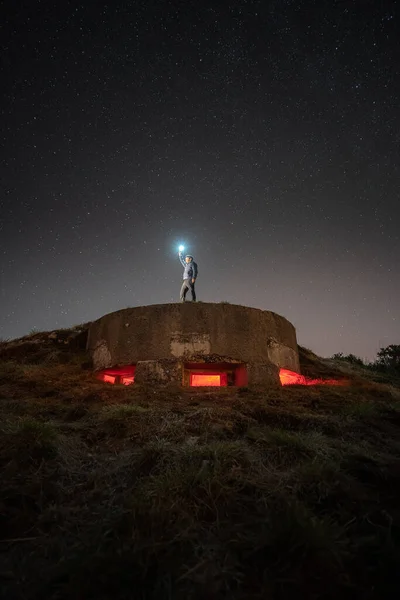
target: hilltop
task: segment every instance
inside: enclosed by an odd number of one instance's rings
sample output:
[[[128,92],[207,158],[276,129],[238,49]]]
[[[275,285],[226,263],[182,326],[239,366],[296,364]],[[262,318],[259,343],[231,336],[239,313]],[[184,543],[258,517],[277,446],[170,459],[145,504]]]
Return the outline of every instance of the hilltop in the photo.
[[[160,390],[137,386],[111,386],[95,380],[85,348],[88,323],[72,329],[32,334],[0,345],[0,585],[7,599],[41,600],[70,598],[95,599],[225,599],[353,598],[372,599],[393,598],[398,589],[400,511],[396,489],[400,478],[400,386],[398,381],[337,360],[322,359],[300,346],[301,371],[306,377],[347,380],[345,386],[290,386],[263,392],[245,388],[208,391],[193,388]]]

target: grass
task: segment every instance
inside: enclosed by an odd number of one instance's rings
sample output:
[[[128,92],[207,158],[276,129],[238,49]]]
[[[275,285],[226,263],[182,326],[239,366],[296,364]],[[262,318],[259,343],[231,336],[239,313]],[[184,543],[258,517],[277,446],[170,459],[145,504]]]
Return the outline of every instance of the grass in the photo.
[[[54,428],[48,423],[27,417],[3,422],[0,426],[1,440],[2,442],[1,449],[3,457],[6,456],[17,463],[26,460],[35,464],[40,464],[42,460],[55,456],[57,452],[56,444],[57,434]]]
[[[99,383],[84,366],[87,357],[77,354],[65,362],[47,360],[50,346],[40,361],[10,360],[0,361],[0,578],[4,597],[18,600],[78,598],[93,599],[230,599],[355,598],[369,600],[395,597],[400,556],[400,512],[398,508],[400,400],[398,387],[375,383],[356,376],[349,387],[296,387],[265,391],[246,389],[218,396],[191,390],[157,391],[142,386],[118,387]],[[328,364],[304,350],[305,365],[313,375],[333,376]]]

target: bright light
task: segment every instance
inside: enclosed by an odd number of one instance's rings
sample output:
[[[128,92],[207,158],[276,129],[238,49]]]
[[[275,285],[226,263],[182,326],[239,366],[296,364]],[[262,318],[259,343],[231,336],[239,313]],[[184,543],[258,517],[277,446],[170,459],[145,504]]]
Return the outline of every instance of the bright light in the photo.
[[[281,368],[279,376],[282,386],[299,385],[307,386],[322,385],[345,385],[348,383],[344,380],[322,379],[315,379],[309,378],[292,371],[285,369]]]
[[[195,372],[190,373],[190,386],[195,387],[205,386],[208,387],[210,386],[215,387],[226,387],[228,384],[228,378],[226,372],[219,372],[221,373],[215,372]]]
[[[191,374],[191,386],[196,387],[200,386],[221,387],[221,375],[195,374]]]
[[[107,383],[114,384],[121,384],[126,386],[134,383],[135,373],[136,368],[135,365],[129,365],[125,366],[106,369],[101,371],[96,374],[97,379]]]
[[[184,249],[184,246],[182,245],[179,246],[179,250],[181,253]]]

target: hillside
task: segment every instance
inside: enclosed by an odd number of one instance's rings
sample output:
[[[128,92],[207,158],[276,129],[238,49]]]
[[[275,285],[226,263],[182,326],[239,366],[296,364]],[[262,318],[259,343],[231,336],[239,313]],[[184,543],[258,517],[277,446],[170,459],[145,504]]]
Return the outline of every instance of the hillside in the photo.
[[[398,566],[400,559],[400,512],[397,489],[400,478],[400,388],[398,384],[338,361],[321,359],[300,347],[302,373],[311,378],[346,379],[348,386],[290,386],[268,392],[226,389],[209,392],[199,389],[156,390],[137,386],[111,386],[95,380],[85,353],[86,325],[69,330],[35,334],[0,345],[0,589],[7,600],[60,599],[220,599],[359,598],[363,600],[393,598],[398,590]]]

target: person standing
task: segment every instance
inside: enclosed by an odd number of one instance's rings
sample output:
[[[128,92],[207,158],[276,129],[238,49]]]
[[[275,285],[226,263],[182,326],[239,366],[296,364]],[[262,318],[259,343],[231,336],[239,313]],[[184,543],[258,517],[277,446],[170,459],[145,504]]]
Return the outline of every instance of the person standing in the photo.
[[[184,268],[183,279],[183,283],[181,288],[180,297],[181,302],[186,302],[186,295],[189,289],[191,291],[192,301],[196,302],[195,282],[197,278],[198,272],[198,268],[197,263],[194,262],[193,256],[187,254],[184,259],[182,252],[179,250],[179,258],[181,263]]]

